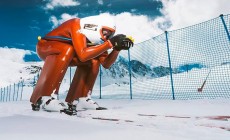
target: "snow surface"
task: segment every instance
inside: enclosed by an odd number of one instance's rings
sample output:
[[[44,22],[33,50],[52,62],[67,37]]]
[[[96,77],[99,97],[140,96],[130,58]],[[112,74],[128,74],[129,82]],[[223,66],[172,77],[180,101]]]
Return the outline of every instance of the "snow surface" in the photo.
[[[0,103],[0,140],[32,140],[45,140],[52,139],[56,140],[71,139],[89,140],[90,139],[99,140],[106,139],[115,140],[119,139],[146,140],[152,139],[163,140],[228,140],[230,136],[230,131],[219,127],[224,127],[230,129],[230,119],[222,120],[218,120],[203,118],[201,116],[214,116],[218,115],[225,116],[230,116],[230,104],[229,100],[179,100],[174,101],[170,100],[127,100],[98,99],[97,102],[102,106],[108,107],[108,110],[100,111],[84,111],[78,112],[77,116],[69,116],[62,113],[52,113],[43,111],[35,112],[31,110],[29,101],[8,102]],[[156,115],[158,116],[140,116],[137,114]],[[96,118],[113,119],[115,120],[100,120]],[[168,116],[180,116],[178,117],[166,117]]]
[[[115,93],[107,92],[103,92],[103,94],[111,95],[109,99],[95,99],[100,105],[108,108],[108,110],[102,111],[84,111],[78,112],[77,116],[69,116],[63,113],[52,113],[43,111],[35,112],[31,110],[29,99],[32,93],[33,87],[24,86],[23,92],[22,101],[13,102],[11,93],[10,101],[6,102],[0,102],[0,140],[45,140],[52,139],[56,140],[71,139],[89,140],[91,139],[100,140],[105,139],[116,140],[121,139],[144,140],[154,139],[155,140],[229,140],[230,136],[230,119],[218,120],[205,118],[208,116],[230,116],[230,104],[229,99],[222,99],[209,100],[205,99],[199,100],[144,100],[136,99],[132,100],[126,99],[122,99],[118,100],[113,98]],[[10,50],[5,56],[10,59],[0,61],[1,66],[0,73],[0,87],[3,87],[23,79],[32,79],[36,75],[30,74],[24,68],[31,65],[37,65],[42,66],[42,63],[24,63],[20,56],[18,59],[7,57],[12,55]],[[203,69],[199,70],[193,70],[188,73],[175,74],[173,79],[182,85],[184,80],[191,77],[196,77],[191,80],[198,81],[198,77],[205,77],[209,69]],[[143,79],[140,81],[136,80],[133,85],[137,85],[143,83],[148,83],[158,85],[164,85],[155,83],[166,83],[169,79],[168,76],[155,79]],[[64,101],[69,85],[69,70],[60,89],[60,99]],[[128,92],[124,90],[129,85],[125,85],[118,86],[115,84],[103,87],[103,90],[110,89]],[[229,65],[212,68],[212,73],[220,70],[225,73],[229,73]],[[208,82],[207,80],[206,90],[204,93],[209,91],[209,87],[215,85],[211,82],[216,79],[211,73]],[[148,91],[153,92],[155,87],[151,87],[151,89],[144,89],[136,93],[147,95]],[[228,89],[229,78],[222,83],[215,82],[217,86],[221,85]],[[191,84],[190,89],[198,90],[196,85],[193,89]],[[97,118],[103,118],[106,120],[101,120]],[[165,89],[170,89],[166,86],[165,84]],[[197,84],[202,83],[203,79]]]

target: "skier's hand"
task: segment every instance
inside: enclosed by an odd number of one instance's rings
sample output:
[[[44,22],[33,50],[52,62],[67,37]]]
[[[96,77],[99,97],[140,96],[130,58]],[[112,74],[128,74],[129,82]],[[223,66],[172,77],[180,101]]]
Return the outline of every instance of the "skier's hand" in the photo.
[[[127,50],[131,47],[132,47],[134,43],[133,44],[134,40],[132,37],[126,37],[122,40],[122,44],[121,49],[123,50]]]
[[[112,44],[115,50],[116,50],[120,51],[121,49],[122,43],[123,45],[122,39],[123,41],[126,36],[122,34],[117,34],[119,35],[116,35],[110,39],[109,40]]]
[[[132,37],[127,37],[127,36],[123,34],[119,34],[113,37],[114,38],[109,39],[112,44],[114,47],[114,49],[118,51],[123,50],[127,50],[131,47],[133,46],[133,41],[134,41]]]

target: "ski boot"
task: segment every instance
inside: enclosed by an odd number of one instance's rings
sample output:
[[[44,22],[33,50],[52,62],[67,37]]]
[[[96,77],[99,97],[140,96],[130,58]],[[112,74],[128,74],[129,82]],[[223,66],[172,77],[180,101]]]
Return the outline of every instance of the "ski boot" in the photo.
[[[31,104],[33,112],[34,111],[39,111],[40,110],[40,106],[42,103],[42,97],[40,97],[37,102],[36,104]]]
[[[72,116],[73,115],[77,115],[76,105],[74,105],[71,103],[66,104],[68,105],[68,108],[66,109],[60,110],[60,113],[64,112],[66,114]]]
[[[67,107],[64,103],[59,100],[58,100],[53,97],[44,96],[44,100],[42,101],[46,102],[42,105],[43,110],[50,112],[59,112],[59,111],[67,108]]]
[[[77,103],[76,107],[77,105],[77,110],[106,110],[108,109],[104,107],[100,107],[96,102],[91,99],[91,96],[87,96],[89,97],[82,97],[78,99],[77,98]]]

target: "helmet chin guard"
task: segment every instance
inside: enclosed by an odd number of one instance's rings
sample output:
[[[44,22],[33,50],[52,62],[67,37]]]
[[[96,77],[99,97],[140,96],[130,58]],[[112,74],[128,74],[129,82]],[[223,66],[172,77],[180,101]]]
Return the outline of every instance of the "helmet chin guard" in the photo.
[[[113,36],[115,32],[116,28],[116,26],[113,18],[107,15],[100,15],[98,16],[92,16],[80,19],[81,33],[85,35],[90,42],[94,44],[101,44],[105,41]],[[105,29],[111,31],[111,35],[105,38],[103,34],[103,29]]]

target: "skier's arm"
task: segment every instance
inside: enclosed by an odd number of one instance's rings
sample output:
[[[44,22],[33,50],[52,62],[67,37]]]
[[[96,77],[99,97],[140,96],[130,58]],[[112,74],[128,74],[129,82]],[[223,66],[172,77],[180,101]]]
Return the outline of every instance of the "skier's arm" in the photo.
[[[108,52],[107,52],[101,56],[100,55],[99,60],[103,67],[107,69],[115,62],[120,51],[113,50],[109,55]]]
[[[109,40],[100,45],[89,47],[87,49],[87,45],[86,38],[82,33],[81,34],[77,27],[73,26],[71,33],[73,45],[76,53],[80,61],[84,62],[88,60],[92,59],[98,56],[109,49],[113,47]]]

